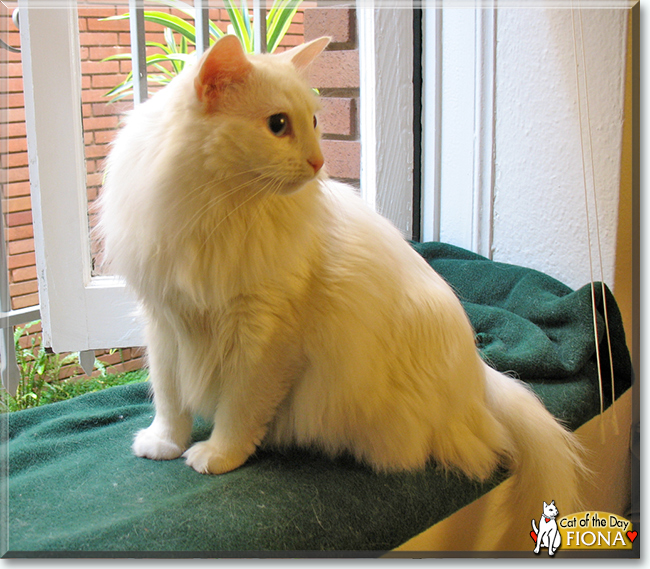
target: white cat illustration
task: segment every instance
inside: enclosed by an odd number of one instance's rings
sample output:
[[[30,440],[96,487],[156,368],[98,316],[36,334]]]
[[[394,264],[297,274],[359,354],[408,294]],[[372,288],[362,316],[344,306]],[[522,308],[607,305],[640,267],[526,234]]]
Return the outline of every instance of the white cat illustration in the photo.
[[[539,526],[539,530],[536,526],[534,518],[532,521],[533,532],[531,534],[536,542],[534,553],[539,554],[541,547],[547,547],[549,555],[553,556],[561,544],[561,538],[556,521],[558,511],[553,500],[549,505],[544,501],[543,510],[543,514],[540,519]]]

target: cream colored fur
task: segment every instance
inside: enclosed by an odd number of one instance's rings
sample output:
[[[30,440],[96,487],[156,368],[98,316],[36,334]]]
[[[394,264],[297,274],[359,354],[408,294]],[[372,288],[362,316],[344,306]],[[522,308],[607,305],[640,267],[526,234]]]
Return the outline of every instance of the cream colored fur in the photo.
[[[346,451],[379,471],[421,469],[431,458],[443,467],[482,481],[501,463],[514,469],[513,483],[519,496],[529,498],[533,514],[543,500],[554,500],[568,513],[577,495],[579,463],[574,439],[549,414],[524,385],[487,367],[476,352],[473,330],[457,297],[389,222],[366,206],[351,188],[328,179],[321,167],[319,131],[313,124],[319,105],[301,72],[328,43],[321,39],[281,55],[244,56],[236,39],[227,37],[196,65],[131,113],[111,152],[102,199],[101,229],[112,269],[123,276],[139,296],[147,323],[148,351],[156,414],[151,426],[137,434],[133,447],[135,454],[153,459],[172,459],[184,455],[188,464],[201,473],[223,473],[243,465],[259,445],[296,445],[320,449],[333,457]],[[197,413],[214,420],[210,439],[191,445],[192,416]],[[290,131],[278,137],[268,128],[268,117],[285,112],[290,119]]]

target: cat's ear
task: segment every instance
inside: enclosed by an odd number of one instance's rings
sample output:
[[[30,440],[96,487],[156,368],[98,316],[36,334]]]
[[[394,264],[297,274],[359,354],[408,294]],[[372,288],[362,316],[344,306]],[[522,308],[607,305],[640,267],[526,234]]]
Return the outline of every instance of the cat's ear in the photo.
[[[297,69],[301,71],[307,68],[326,47],[332,39],[328,37],[322,37],[297,46],[280,54],[284,58],[289,59]]]
[[[199,61],[199,72],[195,79],[194,85],[198,99],[213,106],[224,89],[230,84],[243,82],[251,71],[252,65],[246,56],[238,38],[233,35],[226,35],[215,43],[209,51]]]

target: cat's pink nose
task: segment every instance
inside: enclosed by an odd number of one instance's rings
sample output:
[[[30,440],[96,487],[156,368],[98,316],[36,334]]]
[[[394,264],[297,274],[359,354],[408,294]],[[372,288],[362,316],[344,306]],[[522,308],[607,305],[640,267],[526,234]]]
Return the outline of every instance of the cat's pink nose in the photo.
[[[318,156],[310,158],[307,160],[314,170],[314,174],[318,173],[324,164],[324,158],[321,156]]]

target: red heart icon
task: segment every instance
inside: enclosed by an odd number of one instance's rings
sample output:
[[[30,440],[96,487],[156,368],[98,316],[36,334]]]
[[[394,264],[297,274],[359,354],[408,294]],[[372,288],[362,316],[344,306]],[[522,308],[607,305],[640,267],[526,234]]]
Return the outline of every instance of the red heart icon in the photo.
[[[537,542],[537,533],[531,530],[530,534],[532,538],[535,543]],[[629,531],[628,533],[630,533]]]
[[[638,532],[636,531],[628,531],[627,534],[628,537],[632,543],[633,543],[636,538],[638,534]]]

